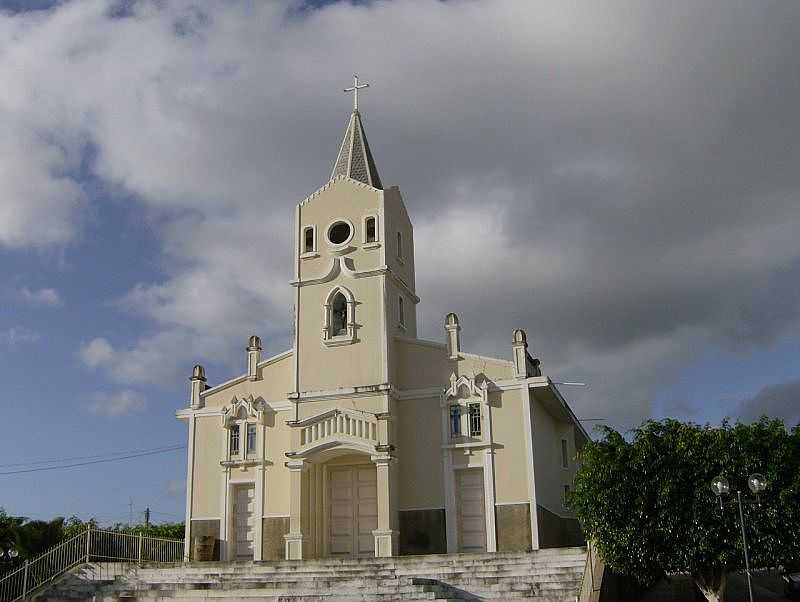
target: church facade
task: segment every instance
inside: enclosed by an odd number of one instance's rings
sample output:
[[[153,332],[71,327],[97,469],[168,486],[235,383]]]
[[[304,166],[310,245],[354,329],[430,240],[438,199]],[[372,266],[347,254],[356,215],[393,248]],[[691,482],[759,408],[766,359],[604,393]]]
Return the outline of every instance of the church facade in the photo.
[[[520,551],[582,543],[581,530],[563,503],[575,476],[577,452],[589,438],[556,387],[528,352],[525,331],[516,329],[509,338],[508,359],[484,357],[461,349],[459,317],[452,313],[443,318],[442,341],[417,339],[414,245],[413,228],[398,187],[383,187],[355,104],[329,181],[297,205],[294,226],[294,348],[264,359],[259,337],[251,336],[246,349],[246,373],[211,387],[201,366],[193,368],[189,406],[176,413],[188,426],[186,550],[197,536],[213,536],[218,560],[268,560],[468,552]]]

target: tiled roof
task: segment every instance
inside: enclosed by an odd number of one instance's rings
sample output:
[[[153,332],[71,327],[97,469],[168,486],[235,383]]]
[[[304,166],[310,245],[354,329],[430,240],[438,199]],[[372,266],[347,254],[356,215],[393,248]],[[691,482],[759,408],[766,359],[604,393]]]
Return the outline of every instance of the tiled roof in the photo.
[[[359,111],[355,110],[350,117],[334,167],[331,177],[332,179],[339,175],[348,177],[382,190],[382,184],[375,165],[363,127]]]

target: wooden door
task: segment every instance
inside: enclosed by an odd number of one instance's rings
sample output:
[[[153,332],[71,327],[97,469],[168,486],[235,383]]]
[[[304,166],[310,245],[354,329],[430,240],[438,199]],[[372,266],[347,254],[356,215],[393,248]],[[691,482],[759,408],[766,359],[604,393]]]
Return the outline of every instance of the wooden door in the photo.
[[[254,556],[254,525],[253,521],[254,501],[254,487],[251,485],[237,486],[234,488],[233,511],[234,553],[236,559],[247,559],[252,560]]]
[[[459,538],[459,552],[486,552],[485,503],[483,481],[483,468],[476,469],[464,469],[456,471],[458,509],[457,513]]]

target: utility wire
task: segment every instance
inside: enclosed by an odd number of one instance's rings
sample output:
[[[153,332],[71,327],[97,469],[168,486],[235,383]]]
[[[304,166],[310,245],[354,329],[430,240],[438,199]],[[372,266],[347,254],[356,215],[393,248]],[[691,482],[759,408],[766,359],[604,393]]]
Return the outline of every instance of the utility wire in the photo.
[[[49,466],[33,468],[29,468],[11,471],[0,472],[0,476],[34,472],[55,470],[79,467],[90,465],[117,461],[177,451],[186,448],[185,444],[171,447],[137,453],[119,457],[110,458],[106,458],[83,462],[56,466]]]
[[[27,467],[45,464],[59,463],[78,460],[90,460],[104,458],[111,458],[117,456],[131,454],[160,451],[162,450],[173,449],[176,445],[172,445],[146,449],[138,449],[85,456],[66,457],[56,458],[23,462],[0,464],[0,468],[17,467],[22,466]]]

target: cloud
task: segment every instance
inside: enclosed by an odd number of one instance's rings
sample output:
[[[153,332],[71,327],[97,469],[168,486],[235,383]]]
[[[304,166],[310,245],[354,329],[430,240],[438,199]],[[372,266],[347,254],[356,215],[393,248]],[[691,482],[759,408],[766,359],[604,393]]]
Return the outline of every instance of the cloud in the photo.
[[[95,394],[90,402],[87,406],[88,411],[99,416],[114,417],[125,415],[140,411],[146,407],[146,403],[143,397],[135,391],[126,389],[111,393],[99,393]]]
[[[174,479],[166,482],[165,487],[165,492],[168,497],[177,498],[181,498],[185,496],[186,486],[186,479]]]
[[[23,326],[11,326],[4,330],[0,331],[0,345],[13,349],[20,345],[30,344],[38,342],[41,338],[40,333]]]
[[[795,235],[800,218],[800,123],[795,40],[800,36],[800,3],[731,6],[729,2],[616,3],[597,1],[570,7],[547,2],[402,0],[376,3],[340,3],[317,10],[301,10],[298,2],[136,2],[121,16],[102,0],[64,3],[48,12],[0,16],[0,71],[9,75],[0,93],[0,154],[11,157],[0,169],[0,245],[16,248],[64,245],[79,238],[88,204],[106,202],[85,196],[79,175],[83,172],[135,197],[161,244],[163,277],[134,286],[117,305],[147,324],[138,339],[116,343],[97,338],[80,351],[87,366],[104,369],[113,382],[175,384],[195,361],[218,362],[237,372],[243,364],[241,347],[249,334],[261,333],[270,352],[288,347],[293,204],[325,182],[346,120],[349,101],[340,91],[354,70],[372,83],[361,104],[366,128],[383,182],[401,185],[415,229],[422,336],[442,339],[441,319],[449,310],[459,313],[468,350],[508,357],[511,330],[523,326],[548,375],[590,382],[586,390],[569,390],[578,413],[630,426],[648,414],[655,388],[674,379],[682,366],[707,349],[765,348],[798,330],[800,319],[800,239]]]
[[[115,355],[114,350],[110,343],[105,338],[99,337],[92,340],[81,348],[79,354],[84,363],[90,368],[95,368],[99,366],[111,363]]]
[[[764,415],[771,417],[783,418],[788,426],[800,425],[800,379],[787,382],[766,386],[754,396],[739,403],[736,415],[745,421],[753,421]]]
[[[55,307],[63,305],[63,300],[57,291],[51,288],[30,289],[26,287],[17,289],[13,289],[9,292],[11,297],[21,303],[33,306],[43,306]]]

